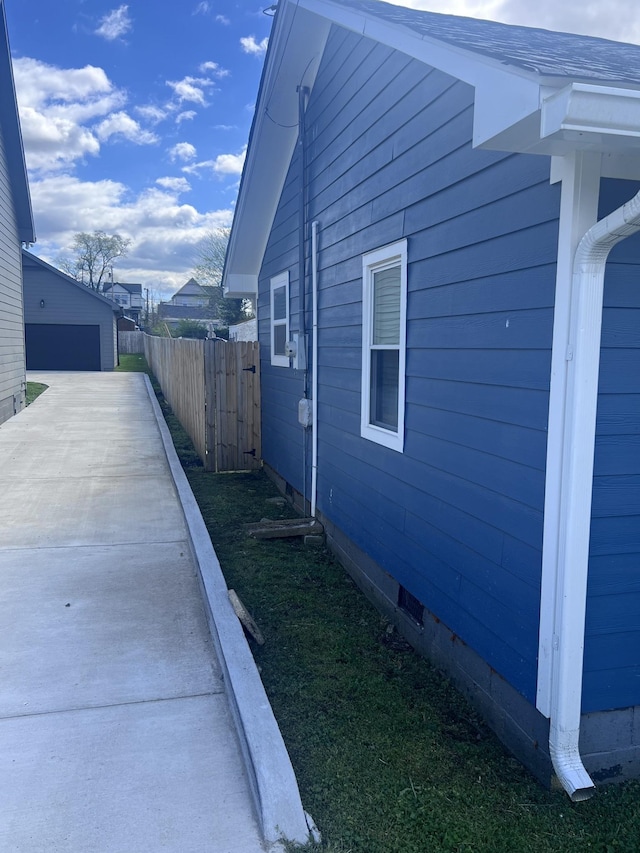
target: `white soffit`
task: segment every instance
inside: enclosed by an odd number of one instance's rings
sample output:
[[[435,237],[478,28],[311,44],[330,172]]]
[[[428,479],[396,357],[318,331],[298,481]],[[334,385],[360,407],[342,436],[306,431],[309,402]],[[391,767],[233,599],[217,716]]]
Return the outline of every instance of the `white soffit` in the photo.
[[[640,148],[640,90],[567,82],[565,78],[546,77],[415,32],[406,26],[379,19],[340,4],[337,0],[281,0],[270,42],[233,224],[223,283],[227,296],[255,295],[258,275],[273,220],[297,139],[298,85],[313,86],[332,23],[395,49],[475,87],[473,146],[498,150],[562,156],[574,150],[592,150],[611,155],[607,163],[611,176],[626,176],[635,169],[629,155]]]
[[[331,24],[297,6],[287,3],[281,9],[283,17],[276,22],[267,56],[252,128],[228,249],[223,282],[225,294],[230,297],[248,297],[257,293],[257,276],[261,265],[270,231],[298,135],[298,87],[302,85],[312,89]]]

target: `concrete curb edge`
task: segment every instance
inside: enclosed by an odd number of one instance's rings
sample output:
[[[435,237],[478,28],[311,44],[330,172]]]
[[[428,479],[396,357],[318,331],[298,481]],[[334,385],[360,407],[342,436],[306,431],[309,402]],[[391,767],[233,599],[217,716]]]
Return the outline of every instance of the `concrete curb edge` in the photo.
[[[303,809],[297,782],[284,742],[242,628],[229,600],[227,586],[216,554],[197,503],[180,463],[162,413],[149,379],[145,373],[144,380],[161,436],[171,473],[182,507],[190,539],[190,544],[199,575],[210,630],[222,668],[231,710],[234,720],[263,835],[268,844],[273,845],[284,839],[302,844],[309,842],[313,825]]]

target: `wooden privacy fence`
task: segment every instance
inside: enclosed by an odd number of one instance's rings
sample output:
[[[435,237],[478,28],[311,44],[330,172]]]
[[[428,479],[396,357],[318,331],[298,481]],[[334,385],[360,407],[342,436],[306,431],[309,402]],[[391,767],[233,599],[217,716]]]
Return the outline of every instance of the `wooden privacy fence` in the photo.
[[[170,406],[191,439],[207,471],[221,472],[253,469],[261,465],[259,346],[257,342],[228,342],[216,339],[209,341],[164,338],[144,335],[145,355],[150,368],[157,379]]]
[[[118,352],[121,354],[138,354],[144,352],[144,333],[141,331],[118,331]]]

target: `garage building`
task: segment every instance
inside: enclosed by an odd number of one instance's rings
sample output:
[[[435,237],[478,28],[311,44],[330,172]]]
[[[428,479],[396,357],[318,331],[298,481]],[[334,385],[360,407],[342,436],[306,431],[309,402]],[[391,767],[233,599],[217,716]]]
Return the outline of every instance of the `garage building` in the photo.
[[[23,250],[23,268],[26,362],[27,370],[71,370],[94,371],[111,370],[117,365],[117,317],[121,312],[121,307],[27,251]]]

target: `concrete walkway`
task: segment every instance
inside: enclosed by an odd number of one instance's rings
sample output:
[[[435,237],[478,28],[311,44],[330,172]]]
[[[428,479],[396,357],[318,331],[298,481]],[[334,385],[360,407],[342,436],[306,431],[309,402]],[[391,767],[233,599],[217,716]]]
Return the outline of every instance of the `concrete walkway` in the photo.
[[[228,695],[227,671],[208,625],[188,523],[151,400],[142,374],[42,373],[28,377],[51,386],[33,405],[0,427],[0,829],[0,853],[160,853],[256,853],[267,849],[253,770],[232,709],[238,698]]]

